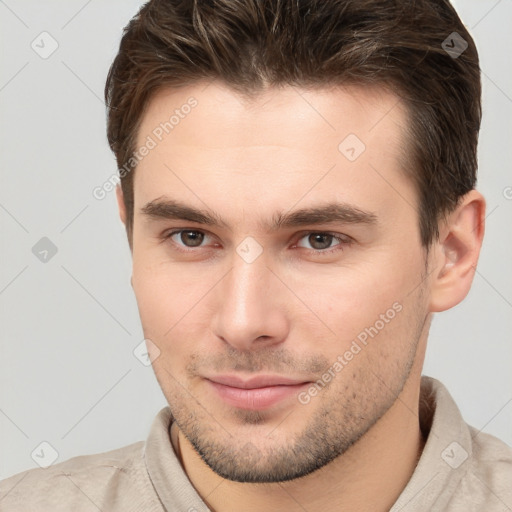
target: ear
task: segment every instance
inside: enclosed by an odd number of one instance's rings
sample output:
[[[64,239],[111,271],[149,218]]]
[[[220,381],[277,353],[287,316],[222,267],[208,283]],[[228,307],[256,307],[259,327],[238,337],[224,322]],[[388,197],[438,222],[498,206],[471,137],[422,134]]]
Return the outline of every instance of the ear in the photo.
[[[471,286],[479,256],[485,229],[485,200],[481,193],[475,190],[471,190],[464,197],[458,208],[441,223],[439,240],[432,245],[435,269],[432,275],[433,279],[431,288],[430,307],[430,312],[438,312],[447,310],[460,303],[467,295]]]
[[[126,208],[125,206],[123,193],[120,185],[119,183],[116,187],[116,194],[120,218],[123,224],[126,226]]]

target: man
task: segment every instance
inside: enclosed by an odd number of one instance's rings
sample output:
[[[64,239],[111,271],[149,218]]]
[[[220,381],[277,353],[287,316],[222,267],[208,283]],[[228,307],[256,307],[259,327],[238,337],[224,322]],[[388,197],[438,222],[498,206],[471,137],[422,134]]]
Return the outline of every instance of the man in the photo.
[[[157,415],[147,441],[102,454],[74,458],[46,469],[31,470],[4,481],[2,510],[211,511],[498,511],[512,510],[512,448],[466,424],[446,388],[438,381],[421,375],[431,316],[459,304],[470,290],[484,233],[485,200],[476,189],[476,148],[481,115],[478,55],[473,41],[448,1],[330,0],[227,0],[205,1],[151,0],[128,25],[107,81],[108,137],[119,166],[118,206],[133,256],[132,282],[154,371],[169,405]]]

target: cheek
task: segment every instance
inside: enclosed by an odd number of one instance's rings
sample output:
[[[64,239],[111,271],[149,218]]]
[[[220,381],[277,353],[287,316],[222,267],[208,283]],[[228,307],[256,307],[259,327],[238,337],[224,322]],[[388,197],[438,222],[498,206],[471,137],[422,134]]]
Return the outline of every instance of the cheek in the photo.
[[[309,279],[303,276],[295,278],[291,287],[297,291],[307,308],[304,313],[329,333],[337,350],[348,344],[361,333],[377,324],[379,332],[384,330],[392,332],[387,328],[392,324],[399,325],[396,319],[402,310],[408,295],[417,284],[418,270],[406,264],[399,266],[393,264],[393,258],[386,257],[368,264],[350,268],[338,268],[322,274],[317,273]]]
[[[198,282],[192,282],[190,273],[184,273],[179,266],[170,264],[165,258],[165,251],[159,246],[154,247],[144,241],[142,235],[138,241],[134,234],[133,266],[132,281],[134,291],[142,319],[146,321],[146,325],[153,327],[160,326],[159,332],[165,324],[168,330],[180,316],[180,309],[185,308],[187,295],[192,293]]]
[[[172,313],[175,300],[175,295],[168,288],[168,283],[166,279],[161,279],[161,276],[151,267],[138,265],[134,258],[132,279],[132,283],[141,319],[146,335],[150,334],[145,330],[150,329],[153,336],[161,336],[165,329],[171,328],[173,318],[168,315]]]
[[[154,341],[163,353],[173,355],[172,360],[180,360],[181,356],[191,353],[199,342],[206,336],[208,327],[208,293],[218,280],[214,278],[214,272],[200,272],[197,268],[192,272],[175,265],[158,263],[150,264],[145,260],[143,264],[134,255],[133,276],[132,281],[144,333],[145,337]]]

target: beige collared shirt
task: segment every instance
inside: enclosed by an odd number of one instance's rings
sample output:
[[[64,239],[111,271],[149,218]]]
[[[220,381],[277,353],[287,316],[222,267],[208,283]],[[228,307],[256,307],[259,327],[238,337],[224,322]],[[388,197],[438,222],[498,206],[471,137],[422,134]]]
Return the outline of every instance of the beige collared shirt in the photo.
[[[0,512],[163,512],[168,511],[191,512],[209,512],[208,508],[189,481],[176,456],[169,438],[171,416],[170,409],[166,407],[156,415],[147,440],[104,453],[76,457],[44,469],[32,469],[15,475],[0,482]],[[422,376],[420,408],[420,422],[427,439],[421,458],[409,482],[390,512],[453,511],[512,512],[512,448],[493,436],[480,432],[465,423],[455,403],[445,387],[437,380]]]

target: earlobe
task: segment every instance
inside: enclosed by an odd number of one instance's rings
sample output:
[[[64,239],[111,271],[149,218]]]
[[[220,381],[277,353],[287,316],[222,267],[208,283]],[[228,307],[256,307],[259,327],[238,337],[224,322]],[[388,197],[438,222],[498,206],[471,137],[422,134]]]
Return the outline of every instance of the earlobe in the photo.
[[[126,226],[126,208],[125,206],[123,193],[120,185],[119,183],[116,187],[116,194],[120,218],[123,224]]]
[[[467,296],[472,283],[484,234],[485,212],[485,199],[478,191],[473,190],[464,196],[463,200],[456,210],[450,214],[441,227],[439,241],[434,244],[436,268],[433,273],[433,280],[431,288],[430,312],[439,312],[449,309],[460,303]]]

